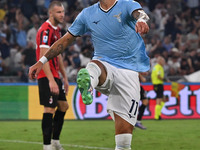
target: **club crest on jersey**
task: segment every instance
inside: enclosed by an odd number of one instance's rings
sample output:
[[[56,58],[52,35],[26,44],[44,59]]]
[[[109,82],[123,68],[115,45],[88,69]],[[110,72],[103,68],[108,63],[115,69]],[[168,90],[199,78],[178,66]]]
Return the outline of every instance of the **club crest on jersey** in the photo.
[[[120,21],[121,23],[121,13],[122,15],[121,11],[118,15],[114,15],[113,17],[116,17],[119,23]]]
[[[53,102],[53,100],[52,95],[49,100],[49,104],[52,104]]]
[[[48,40],[48,36],[43,36],[43,43],[47,43]]]

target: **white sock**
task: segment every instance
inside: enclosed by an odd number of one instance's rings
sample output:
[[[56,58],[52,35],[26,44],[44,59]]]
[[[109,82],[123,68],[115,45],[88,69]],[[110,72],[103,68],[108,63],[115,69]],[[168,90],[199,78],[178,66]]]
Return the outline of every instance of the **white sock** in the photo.
[[[94,88],[98,85],[99,81],[99,77],[101,74],[101,70],[97,64],[92,62],[89,62],[86,67],[86,68],[88,71],[90,75],[91,83],[92,88]]]
[[[52,150],[52,146],[50,145],[43,145],[43,150]]]
[[[60,144],[60,142],[61,141],[57,140],[52,139],[51,142],[51,143]]]
[[[125,134],[121,134],[115,135],[115,138],[116,146],[115,150],[131,150],[131,144],[132,138],[132,134],[127,133]]]

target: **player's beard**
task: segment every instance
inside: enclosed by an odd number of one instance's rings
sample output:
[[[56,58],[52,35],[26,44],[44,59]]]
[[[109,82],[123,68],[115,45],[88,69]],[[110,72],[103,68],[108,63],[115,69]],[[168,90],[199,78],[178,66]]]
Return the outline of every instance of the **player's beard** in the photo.
[[[63,20],[61,21],[54,17],[54,22],[57,24],[62,24],[63,22]]]

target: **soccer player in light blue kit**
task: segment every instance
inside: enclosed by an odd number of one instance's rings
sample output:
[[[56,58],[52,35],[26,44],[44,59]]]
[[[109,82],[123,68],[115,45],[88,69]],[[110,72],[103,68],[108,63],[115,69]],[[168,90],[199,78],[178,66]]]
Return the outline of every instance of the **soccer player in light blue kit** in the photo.
[[[66,33],[63,37],[53,44],[47,53],[34,65],[29,70],[29,76],[31,79],[35,78],[42,67],[44,63],[61,53],[62,53],[67,46],[72,43],[77,36],[80,36],[87,32],[91,32],[92,39],[94,47],[94,56],[92,61],[84,68],[79,71],[77,78],[77,84],[82,96],[83,102],[86,104],[92,104],[92,90],[94,88],[104,94],[108,95],[107,111],[115,122],[115,139],[116,145],[115,150],[131,150],[132,132],[136,122],[140,97],[140,88],[138,72],[144,72],[148,71],[150,67],[148,58],[145,51],[145,46],[140,34],[144,34],[148,32],[149,28],[146,22],[150,19],[149,18],[138,3],[132,0],[99,0],[99,2],[87,8],[83,9]]]

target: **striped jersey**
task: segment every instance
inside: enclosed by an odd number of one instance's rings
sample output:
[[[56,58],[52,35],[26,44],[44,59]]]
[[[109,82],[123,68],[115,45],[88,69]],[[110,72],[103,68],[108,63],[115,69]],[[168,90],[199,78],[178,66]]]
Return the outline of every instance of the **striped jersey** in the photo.
[[[40,58],[40,52],[41,48],[50,48],[51,45],[61,37],[61,35],[60,28],[58,27],[53,26],[49,20],[48,20],[42,24],[37,33],[36,40],[37,47],[36,48],[36,56],[37,62]],[[60,78],[59,73],[58,74],[59,70],[58,56],[50,60],[49,61],[50,68],[52,73],[54,77],[59,78]],[[46,77],[46,76],[43,70],[41,70],[37,77],[38,79],[41,78]]]

